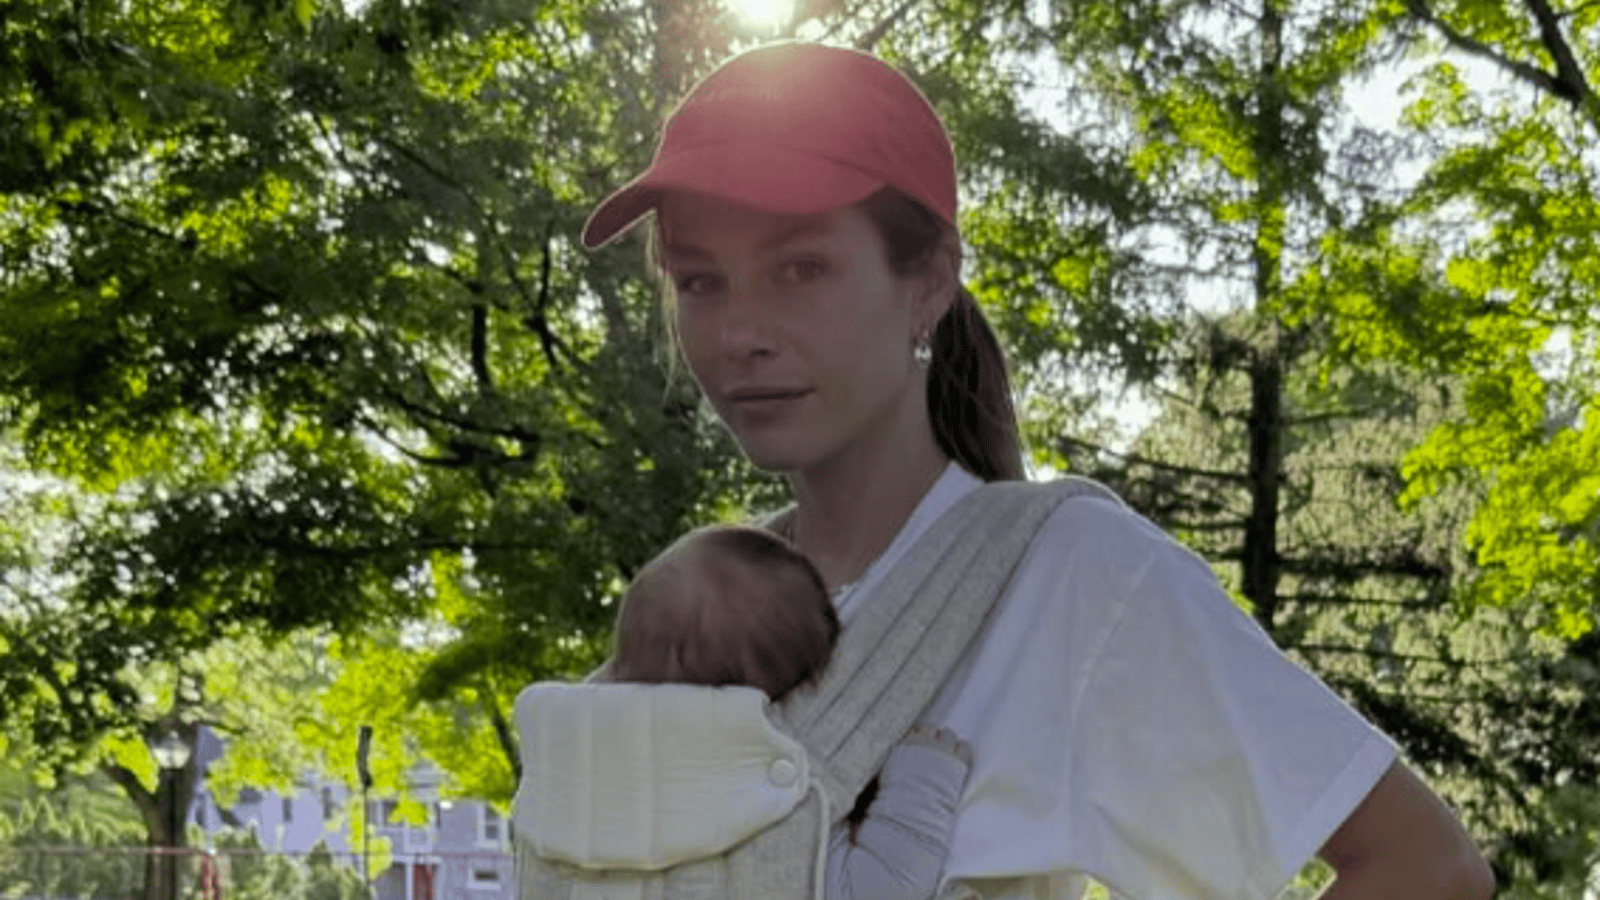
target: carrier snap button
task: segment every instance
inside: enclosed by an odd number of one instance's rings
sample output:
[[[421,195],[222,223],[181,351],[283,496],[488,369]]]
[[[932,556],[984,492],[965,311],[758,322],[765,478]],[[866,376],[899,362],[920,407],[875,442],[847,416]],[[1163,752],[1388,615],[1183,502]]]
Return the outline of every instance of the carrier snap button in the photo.
[[[769,779],[777,786],[781,788],[787,788],[795,784],[798,777],[798,770],[794,763],[788,759],[782,758],[773,762],[769,768]]]

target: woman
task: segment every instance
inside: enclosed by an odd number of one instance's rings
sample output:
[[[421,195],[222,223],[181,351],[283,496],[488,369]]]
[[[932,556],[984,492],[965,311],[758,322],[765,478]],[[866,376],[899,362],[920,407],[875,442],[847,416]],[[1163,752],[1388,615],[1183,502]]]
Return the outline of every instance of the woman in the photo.
[[[1003,359],[973,299],[960,286],[954,162],[949,138],[925,98],[898,72],[869,55],[815,45],[783,43],[737,56],[699,83],[670,118],[651,168],[598,206],[583,232],[586,245],[604,245],[653,210],[659,263],[669,278],[681,351],[701,389],[754,465],[790,476],[795,510],[773,525],[808,555],[832,592],[845,627],[879,577],[937,516],[983,480],[1021,478],[1021,456]],[[1270,898],[1316,853],[1338,872],[1327,897],[1482,898],[1493,891],[1488,867],[1447,807],[1396,757],[1395,746],[1278,650],[1223,594],[1207,566],[1136,515],[1102,499],[1064,502],[1032,544],[974,650],[929,709],[925,720],[967,738],[975,754],[944,874],[992,898],[1073,897],[1085,872],[1130,898]]]

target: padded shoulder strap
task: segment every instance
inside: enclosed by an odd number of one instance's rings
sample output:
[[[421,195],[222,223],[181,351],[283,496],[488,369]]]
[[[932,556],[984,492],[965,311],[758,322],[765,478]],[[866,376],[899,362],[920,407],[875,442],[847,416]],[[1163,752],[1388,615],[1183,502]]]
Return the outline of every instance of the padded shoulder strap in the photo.
[[[1088,479],[1068,478],[1048,483],[998,482],[980,486],[955,504],[929,528],[884,577],[840,639],[827,669],[815,686],[794,693],[778,710],[786,730],[805,744],[837,818],[848,812],[859,792],[882,765],[892,747],[917,720],[976,639],[994,605],[1045,520],[1068,496],[1093,495],[1121,504],[1112,491]]]

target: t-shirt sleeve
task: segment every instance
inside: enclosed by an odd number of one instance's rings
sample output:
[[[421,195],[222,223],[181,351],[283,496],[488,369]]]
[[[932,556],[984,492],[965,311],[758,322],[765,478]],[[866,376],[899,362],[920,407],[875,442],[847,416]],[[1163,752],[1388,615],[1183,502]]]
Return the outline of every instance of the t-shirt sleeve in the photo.
[[[1203,561],[1150,527],[1124,546],[1129,573],[1115,618],[1090,661],[1074,711],[1067,794],[1075,798],[1071,837],[1089,872],[1122,896],[1150,900],[1271,900],[1354,809],[1396,758],[1396,747],[1308,671],[1283,655],[1256,622],[1232,603]]]

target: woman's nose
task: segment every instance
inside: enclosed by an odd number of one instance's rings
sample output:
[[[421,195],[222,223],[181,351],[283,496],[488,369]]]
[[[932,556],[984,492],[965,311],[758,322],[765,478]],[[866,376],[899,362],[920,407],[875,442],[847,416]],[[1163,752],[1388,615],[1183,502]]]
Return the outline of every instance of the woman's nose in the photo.
[[[724,350],[730,358],[743,358],[753,356],[770,355],[774,349],[772,329],[759,298],[747,293],[742,293],[728,301],[722,323],[721,339]]]

